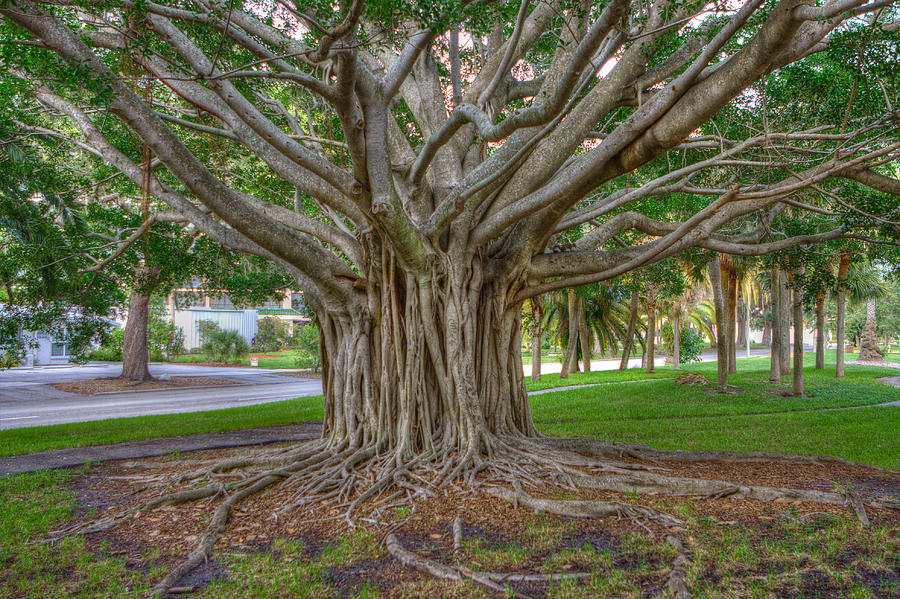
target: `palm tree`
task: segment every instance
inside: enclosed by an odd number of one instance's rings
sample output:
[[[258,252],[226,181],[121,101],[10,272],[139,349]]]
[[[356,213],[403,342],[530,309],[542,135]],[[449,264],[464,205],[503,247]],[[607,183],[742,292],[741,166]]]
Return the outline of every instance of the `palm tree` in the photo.
[[[867,315],[860,342],[860,353],[857,361],[872,362],[878,362],[883,361],[883,354],[878,345],[876,334],[877,330],[876,313],[876,299],[884,295],[886,291],[886,287],[879,271],[867,263],[855,263],[848,267],[845,285],[846,289],[849,294],[851,303],[857,304],[866,301]],[[838,338],[838,344],[843,343],[843,339]],[[838,319],[842,321],[842,316],[839,312]]]

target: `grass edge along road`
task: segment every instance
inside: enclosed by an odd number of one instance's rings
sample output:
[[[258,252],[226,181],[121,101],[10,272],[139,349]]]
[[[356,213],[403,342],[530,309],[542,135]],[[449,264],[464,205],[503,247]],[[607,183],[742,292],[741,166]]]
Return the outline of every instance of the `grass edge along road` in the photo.
[[[650,445],[661,448],[713,449],[743,451],[761,450],[797,453],[829,453],[850,460],[900,470],[900,451],[895,432],[900,429],[900,408],[890,407],[840,411],[820,411],[833,408],[864,406],[900,399],[897,389],[876,381],[876,377],[896,374],[888,368],[848,366],[846,379],[835,380],[832,370],[803,369],[809,398],[781,397],[770,393],[764,357],[738,361],[739,373],[729,378],[742,392],[731,395],[719,395],[697,387],[671,384],[677,372],[662,366],[653,376],[637,369],[573,374],[568,380],[547,374],[540,384],[528,383],[529,390],[565,385],[611,383],[535,396],[531,400],[535,423],[542,432],[555,436],[588,436]],[[313,396],[259,405],[185,414],[161,415],[26,428],[0,431],[0,457],[46,450],[200,433],[215,432],[291,424],[322,419],[321,397]],[[692,364],[684,369],[714,378],[715,364]]]

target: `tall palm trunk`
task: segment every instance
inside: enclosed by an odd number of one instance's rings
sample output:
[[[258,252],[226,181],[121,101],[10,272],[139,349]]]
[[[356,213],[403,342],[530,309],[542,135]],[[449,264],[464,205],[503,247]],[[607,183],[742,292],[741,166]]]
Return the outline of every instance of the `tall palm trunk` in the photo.
[[[877,335],[876,306],[875,299],[871,297],[867,299],[867,315],[861,338],[860,345],[859,361],[879,362],[884,360],[883,353],[878,344]]]
[[[583,372],[587,373],[591,371],[591,347],[592,335],[587,323],[586,314],[584,308],[584,302],[580,297],[578,314],[579,318],[579,338],[582,356],[583,366]]]
[[[844,378],[845,348],[845,330],[847,287],[846,285],[851,256],[845,253],[840,256],[837,281],[838,288],[837,293],[837,316],[836,335],[837,339],[836,360],[836,378]]]
[[[562,368],[560,374],[560,378],[568,378],[574,360],[577,370],[577,361],[575,360],[577,351],[577,298],[574,289],[569,288],[567,294],[568,326],[568,336],[565,350],[563,358]]]
[[[825,294],[823,293],[818,296],[816,306],[816,342],[815,369],[824,369],[825,345],[825,313],[824,315]]]
[[[647,361],[646,362],[646,369],[647,373],[655,373],[655,347],[656,325],[656,306],[652,303],[647,304],[648,318],[648,322],[646,346]]]
[[[728,366],[728,347],[725,329],[725,314],[720,260],[708,263],[708,271],[713,290],[713,294],[716,320],[717,360],[717,391],[721,393],[725,392],[727,388]]]
[[[630,313],[626,337],[624,343],[622,356],[619,368],[619,370],[626,370],[628,367],[628,363],[633,347],[639,311],[639,293],[633,290],[631,300]]]
[[[772,300],[771,313],[771,340],[770,363],[770,374],[769,378],[770,382],[780,382],[782,373],[781,368],[781,346],[782,340],[781,331],[782,323],[780,317],[782,309],[783,296],[781,288],[779,284],[780,274],[778,267],[774,267],[771,271],[771,296]]]
[[[673,317],[673,369],[678,370],[680,369],[680,315],[676,314]]]
[[[537,382],[541,380],[541,355],[542,351],[543,321],[543,298],[540,296],[531,300],[532,314],[531,356],[531,376],[533,381]]]
[[[792,290],[793,294],[793,311],[794,343],[793,354],[794,358],[793,371],[793,395],[800,398],[803,394],[803,307],[802,305],[803,293],[798,281],[794,277]]]

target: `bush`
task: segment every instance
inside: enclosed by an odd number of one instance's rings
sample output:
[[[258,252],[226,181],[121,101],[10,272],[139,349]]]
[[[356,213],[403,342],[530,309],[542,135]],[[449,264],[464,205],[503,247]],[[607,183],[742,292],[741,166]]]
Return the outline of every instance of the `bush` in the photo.
[[[258,329],[252,346],[254,351],[261,352],[269,352],[281,350],[288,344],[287,327],[286,323],[275,317],[266,317],[258,320]]]
[[[238,363],[249,355],[249,346],[236,330],[222,330],[216,322],[207,320],[199,322],[199,329],[202,342],[201,347],[204,354],[213,362],[227,362]]]
[[[292,339],[292,344],[296,349],[293,355],[294,359],[294,367],[299,368],[318,370],[320,366],[319,339],[319,333],[315,324],[311,323],[304,324],[306,325],[296,327]]]
[[[680,334],[680,363],[701,362],[701,355],[706,343],[702,335],[698,332],[686,326],[682,326]],[[661,333],[665,344],[666,356],[674,356],[674,332],[672,324],[668,321],[663,324]]]

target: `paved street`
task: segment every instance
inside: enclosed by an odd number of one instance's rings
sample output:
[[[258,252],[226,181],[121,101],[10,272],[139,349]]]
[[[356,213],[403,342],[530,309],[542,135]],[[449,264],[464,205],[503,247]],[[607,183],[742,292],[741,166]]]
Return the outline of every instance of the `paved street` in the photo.
[[[0,373],[0,430],[23,427],[156,414],[182,413],[259,404],[321,393],[320,380],[302,379],[271,374],[283,371],[252,368],[218,368],[179,364],[151,364],[151,373],[155,376],[207,376],[232,380],[243,384],[214,387],[202,387],[102,394],[90,396],[63,392],[48,386],[47,384],[119,376],[121,365],[103,364],[63,368],[16,369]]]
[[[321,381],[278,376],[286,371],[244,367],[208,367],[185,364],[152,364],[150,370],[154,377],[187,376],[205,376],[229,379],[243,384],[218,387],[203,387],[103,394],[88,396],[59,391],[48,384],[119,376],[121,364],[99,363],[76,367],[48,367],[29,369],[16,369],[0,372],[0,430],[54,424],[156,414],[181,413],[260,404],[298,397],[321,394]],[[618,369],[619,359],[592,360],[592,369],[598,371]],[[557,362],[542,363],[542,373],[560,372],[561,365]],[[751,350],[752,357],[768,356],[768,349]],[[629,368],[640,367],[640,356],[630,359]],[[715,361],[715,352],[705,352],[702,361]],[[531,373],[531,365],[524,365],[526,377]],[[746,355],[742,349],[737,357]]]

